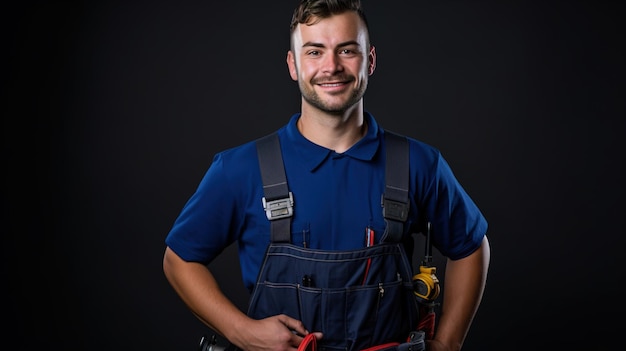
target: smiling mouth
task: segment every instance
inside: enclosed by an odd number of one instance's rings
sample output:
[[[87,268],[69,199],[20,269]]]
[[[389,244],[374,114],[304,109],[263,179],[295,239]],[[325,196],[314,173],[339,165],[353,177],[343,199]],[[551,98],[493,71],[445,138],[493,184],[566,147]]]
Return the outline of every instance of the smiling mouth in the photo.
[[[342,82],[339,82],[335,83],[320,83],[319,85],[323,87],[338,87],[343,85],[346,84]]]
[[[352,77],[346,76],[335,76],[331,77],[321,77],[312,81],[312,83],[322,87],[328,88],[339,87],[350,84],[350,82],[354,80]]]

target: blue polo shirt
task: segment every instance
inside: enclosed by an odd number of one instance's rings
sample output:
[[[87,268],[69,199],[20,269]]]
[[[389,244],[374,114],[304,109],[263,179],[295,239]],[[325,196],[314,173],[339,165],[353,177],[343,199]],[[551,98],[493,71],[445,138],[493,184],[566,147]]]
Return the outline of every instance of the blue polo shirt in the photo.
[[[289,188],[294,195],[294,214],[292,220],[292,243],[315,249],[346,250],[364,247],[366,227],[373,228],[378,241],[386,228],[380,203],[385,184],[385,152],[384,131],[376,122],[372,115],[366,112],[364,117],[368,127],[367,134],[345,153],[338,153],[310,142],[301,135],[296,126],[300,113],[293,115],[287,124],[278,130]],[[184,260],[208,264],[228,246],[237,240],[244,284],[251,292],[270,239],[270,225],[262,205],[263,192],[255,142],[252,141],[216,154],[195,192],[184,206],[165,240],[166,244]],[[438,149],[410,137],[410,212],[405,230],[407,235],[420,231],[417,227],[419,216],[425,214],[432,224],[432,244],[444,255],[452,259],[464,258],[478,248],[487,229],[487,222],[475,204],[459,183]]]

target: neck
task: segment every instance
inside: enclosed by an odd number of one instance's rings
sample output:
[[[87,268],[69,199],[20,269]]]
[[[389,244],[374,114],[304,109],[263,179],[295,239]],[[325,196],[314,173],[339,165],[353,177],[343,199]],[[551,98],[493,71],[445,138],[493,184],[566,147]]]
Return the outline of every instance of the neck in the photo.
[[[339,153],[343,153],[359,141],[367,133],[367,125],[364,121],[362,104],[357,104],[351,109],[342,114],[330,114],[323,111],[303,108],[301,116],[297,123],[298,129],[303,136],[310,141],[316,144]]]

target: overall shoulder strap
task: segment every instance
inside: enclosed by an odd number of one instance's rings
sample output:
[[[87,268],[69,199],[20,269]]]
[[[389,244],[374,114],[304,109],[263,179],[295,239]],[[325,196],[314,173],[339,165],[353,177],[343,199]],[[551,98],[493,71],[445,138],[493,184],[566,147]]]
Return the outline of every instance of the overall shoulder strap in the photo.
[[[392,242],[399,242],[402,238],[404,231],[404,222],[408,219],[409,207],[408,189],[409,181],[409,143],[405,136],[385,130],[386,150],[386,169],[385,178],[386,180],[385,191],[382,196],[381,203],[386,224],[386,229],[382,239],[383,241]]]
[[[294,205],[293,194],[289,190],[286,178],[279,139],[276,132],[256,140],[257,151],[263,184],[264,196],[262,200],[267,217],[271,222],[271,242],[290,242],[291,234],[291,219]],[[386,145],[386,172],[385,177],[386,181],[385,190],[381,198],[381,204],[386,224],[386,229],[381,240],[389,242],[399,242],[404,232],[404,223],[408,217],[409,207],[408,193],[409,173],[408,141],[406,137],[390,131],[385,131]]]
[[[271,242],[290,242],[291,236],[291,218],[293,214],[293,195],[289,190],[286,178],[278,134],[275,132],[257,140],[256,145],[263,185],[264,196],[262,202],[268,219],[271,223]]]

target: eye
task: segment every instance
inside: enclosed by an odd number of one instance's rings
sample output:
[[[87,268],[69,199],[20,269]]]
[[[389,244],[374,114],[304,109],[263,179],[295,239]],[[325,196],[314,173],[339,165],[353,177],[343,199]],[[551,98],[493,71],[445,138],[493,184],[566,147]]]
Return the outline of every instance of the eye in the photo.
[[[316,50],[311,50],[306,53],[306,55],[311,56],[319,56],[320,54],[320,52]]]
[[[350,47],[345,47],[339,51],[339,54],[343,56],[347,56],[350,57],[355,56],[359,54],[359,52],[356,48]]]

